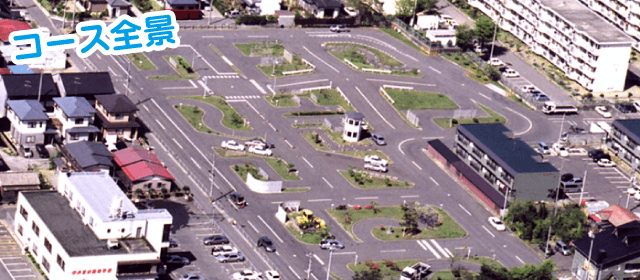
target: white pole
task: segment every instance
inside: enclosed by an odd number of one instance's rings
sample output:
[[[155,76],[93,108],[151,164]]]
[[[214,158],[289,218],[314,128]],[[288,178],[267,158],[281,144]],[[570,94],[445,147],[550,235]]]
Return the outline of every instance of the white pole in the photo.
[[[131,79],[130,72],[130,67],[131,61],[132,60],[128,59],[127,72],[127,78],[126,91],[125,95],[128,95],[129,91],[129,84]]]
[[[212,4],[213,0],[209,0],[210,2],[210,7],[209,14],[208,25],[212,24],[211,23],[212,9]]]
[[[490,54],[490,58],[489,62],[491,63],[491,60],[493,55],[495,40],[497,32],[497,25],[498,27],[497,21],[493,24],[495,25],[493,37],[491,49]],[[500,18],[499,16],[498,20]]]
[[[628,191],[628,196],[626,202],[625,208],[628,208],[628,206],[630,198],[630,194]]]
[[[330,275],[331,261],[332,257],[333,249],[330,249],[330,254],[328,264],[328,266],[326,280],[329,280]]]
[[[591,239],[590,249],[589,252],[588,261],[589,267],[585,270],[585,274],[583,278],[584,279],[586,280],[587,278],[588,273],[589,269],[591,266],[591,257],[593,246],[594,241],[595,237],[593,233],[589,232],[589,236]]]
[[[585,172],[583,180],[583,187],[582,185],[579,201],[579,203],[582,203],[582,201],[584,190],[587,180],[586,180],[587,175],[587,171],[585,168]]]
[[[205,83],[205,86],[209,86],[208,85],[208,80],[206,76],[203,79]],[[207,91],[206,87],[204,87],[203,90],[203,98],[206,97],[206,91]]]
[[[355,261],[354,262],[356,266],[357,264],[358,255],[356,253],[355,257]]]
[[[63,10],[63,18],[62,29],[66,28],[65,27],[66,19],[66,10],[68,2],[68,0],[66,0],[65,3]]]
[[[416,14],[417,8],[417,0],[415,0],[414,4],[414,8],[412,17],[409,24],[409,27],[412,27],[413,25],[414,19]]]
[[[210,201],[213,201],[212,192],[213,194],[214,183],[214,179],[215,161],[215,153],[212,153],[211,173],[211,187],[209,195],[210,199]]]
[[[507,203],[510,190],[510,189],[507,185],[507,190],[505,196],[504,204],[502,212],[502,215],[503,217],[506,210]]]
[[[41,70],[40,80],[39,84],[38,97],[37,101],[40,102],[41,97],[42,85],[44,72]]]

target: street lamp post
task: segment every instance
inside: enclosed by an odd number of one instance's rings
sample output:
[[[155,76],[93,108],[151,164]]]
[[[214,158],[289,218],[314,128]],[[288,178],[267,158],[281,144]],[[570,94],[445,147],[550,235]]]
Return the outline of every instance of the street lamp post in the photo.
[[[589,248],[588,264],[589,266],[585,271],[585,273],[583,279],[586,280],[588,274],[589,268],[592,264],[591,263],[591,258],[593,246],[594,241],[595,237],[595,234],[590,230],[588,233],[588,235],[591,240],[590,249]]]
[[[131,79],[130,70],[131,59],[128,59],[127,70],[127,78],[126,91],[125,95],[129,96],[128,95],[129,91],[129,84]]]
[[[494,24],[494,31],[492,43],[490,54],[490,58],[489,62],[491,63],[491,61],[493,54],[495,42],[495,40],[497,32],[498,22],[500,18],[499,16],[498,19]]]
[[[333,250],[335,249],[331,248],[330,249],[330,254],[328,263],[327,272],[326,280],[329,280],[330,274],[331,263]]]
[[[273,63],[272,71],[272,75],[274,80],[273,85],[274,85],[273,87],[274,95],[275,95],[277,91],[276,86],[276,82],[275,67],[277,60],[277,58]]]
[[[510,190],[510,189],[508,186],[507,189],[505,196],[504,205],[502,211],[502,216],[504,217],[506,210],[508,198]]]
[[[585,169],[584,177],[583,178],[583,182],[580,195],[579,202],[580,203],[582,203],[582,201],[584,190],[587,180],[586,181],[587,177],[587,169]]]
[[[307,276],[305,280],[309,280],[310,279],[311,267],[312,257],[313,253],[310,252],[306,254],[309,259],[308,265],[308,269],[306,270],[307,274]]]

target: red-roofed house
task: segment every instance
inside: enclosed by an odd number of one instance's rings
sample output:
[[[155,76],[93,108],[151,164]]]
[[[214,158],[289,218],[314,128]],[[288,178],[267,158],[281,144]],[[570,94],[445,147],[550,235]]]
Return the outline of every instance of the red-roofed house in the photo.
[[[635,214],[629,210],[624,208],[617,204],[614,204],[610,206],[593,214],[589,215],[589,219],[596,223],[596,224],[600,229],[612,226],[617,227],[633,221],[640,221],[640,218]]]
[[[123,180],[125,184],[132,191],[139,189],[146,191],[153,189],[159,191],[163,188],[170,189],[173,180],[175,179],[159,160],[154,153],[144,149],[128,148],[114,152],[114,161],[118,164],[127,180]]]
[[[9,44],[9,36],[11,32],[16,31],[27,30],[32,29],[30,25],[29,24],[25,22],[7,19],[2,19],[4,20],[0,20],[0,39],[3,43],[8,44]]]

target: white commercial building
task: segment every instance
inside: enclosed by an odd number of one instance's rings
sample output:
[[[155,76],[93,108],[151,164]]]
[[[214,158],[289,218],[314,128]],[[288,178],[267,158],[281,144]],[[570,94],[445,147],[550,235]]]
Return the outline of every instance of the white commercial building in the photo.
[[[21,243],[29,251],[51,280],[81,280],[152,279],[156,278],[161,255],[165,254],[168,247],[172,218],[166,209],[138,210],[108,175],[98,172],[62,173],[59,178],[57,191],[20,192],[18,199],[14,225]]]
[[[502,29],[511,33],[522,41],[537,54],[542,56],[564,72],[566,76],[593,92],[623,92],[628,67],[628,63],[633,39],[605,20],[576,0],[468,0],[469,4],[479,9],[497,22]]]
[[[364,115],[358,112],[347,112],[343,120],[344,124],[343,134],[342,137],[345,141],[354,143],[359,141],[362,137],[363,124]]]

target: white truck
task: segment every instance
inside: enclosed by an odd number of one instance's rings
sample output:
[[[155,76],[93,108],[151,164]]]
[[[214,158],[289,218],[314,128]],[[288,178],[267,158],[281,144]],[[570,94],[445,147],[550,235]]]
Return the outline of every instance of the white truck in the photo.
[[[430,270],[431,266],[423,262],[419,262],[410,267],[406,267],[402,270],[400,278],[400,280],[419,280],[427,276],[429,270]]]
[[[545,102],[545,103],[542,109],[542,112],[546,114],[577,114],[578,112],[578,108],[572,105],[557,105],[556,103],[552,102]]]

